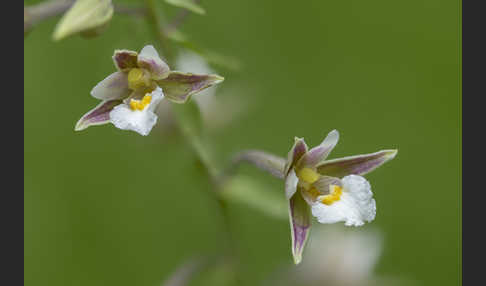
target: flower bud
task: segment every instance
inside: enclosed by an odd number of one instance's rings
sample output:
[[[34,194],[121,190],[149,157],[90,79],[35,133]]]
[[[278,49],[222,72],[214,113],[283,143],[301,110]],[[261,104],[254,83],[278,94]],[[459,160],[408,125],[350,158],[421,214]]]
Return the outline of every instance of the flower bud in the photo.
[[[70,9],[66,12],[58,23],[53,34],[53,40],[58,41],[72,35],[79,33],[89,34],[93,31],[99,31],[98,29],[104,28],[112,17],[114,10],[111,0],[77,0]]]

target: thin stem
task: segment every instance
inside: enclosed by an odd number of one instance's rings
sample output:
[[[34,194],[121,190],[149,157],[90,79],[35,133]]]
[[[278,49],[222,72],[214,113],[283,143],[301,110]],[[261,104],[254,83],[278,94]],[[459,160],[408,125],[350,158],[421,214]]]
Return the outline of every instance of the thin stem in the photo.
[[[144,7],[134,7],[126,5],[121,4],[117,4],[115,5],[114,6],[114,12],[119,14],[130,15],[128,16],[144,17],[147,13],[146,8]]]
[[[230,161],[228,165],[219,175],[217,179],[217,184],[221,185],[222,184],[237,171],[238,167],[243,163],[248,163],[270,174],[279,179],[284,179],[285,177],[284,170],[285,172],[286,159],[280,157],[273,154],[258,150],[244,150],[235,154]]]
[[[229,244],[230,256],[234,258],[237,256],[235,236],[231,224],[229,210],[226,202],[219,194],[219,183],[218,185],[219,172],[216,166],[211,162],[215,162],[210,157],[208,152],[206,152],[205,147],[202,141],[184,128],[179,117],[184,115],[182,114],[176,114],[175,119],[181,128],[182,134],[191,147],[199,162],[201,163],[212,188],[208,193],[215,201],[220,211],[223,221],[224,230],[227,236],[227,240]],[[161,47],[162,51],[165,55],[172,55],[167,41],[166,33],[159,15],[160,15],[157,11],[153,0],[146,0],[148,20],[149,24],[152,26],[152,30]],[[166,58],[167,62],[170,67],[171,61],[170,56]],[[236,279],[238,284],[241,284],[239,277],[237,275]],[[177,113],[178,108],[172,109]]]
[[[232,227],[229,208],[227,203],[219,193],[222,181],[218,180],[221,178],[220,172],[214,164],[212,159],[206,151],[203,143],[200,139],[194,136],[189,132],[186,132],[181,123],[179,117],[182,114],[176,114],[176,119],[181,127],[181,130],[184,137],[188,142],[202,167],[205,176],[208,180],[211,189],[206,193],[215,201],[221,215],[223,230],[226,236],[229,257],[234,266],[234,269],[238,269],[238,247],[234,231]],[[242,285],[240,278],[237,271],[235,271],[235,281],[237,285]],[[177,113],[178,108],[172,109]]]
[[[232,159],[229,166],[224,172],[228,174],[235,172],[234,171],[241,163],[246,162],[252,164],[258,168],[262,170],[266,171],[272,175],[280,179],[284,179],[284,171],[286,160],[278,156],[265,152],[258,150],[245,150],[236,154]]]
[[[157,10],[156,5],[154,0],[145,0],[147,11],[147,19],[152,29],[153,33],[157,39],[164,53],[165,60],[170,63],[173,55],[163,26],[162,19],[160,18],[160,14]]]
[[[192,278],[197,274],[209,266],[212,261],[210,261],[210,257],[192,257],[186,261],[175,270],[173,274],[162,283],[161,286],[181,286],[188,285]]]
[[[178,28],[186,19],[191,13],[189,10],[185,9],[181,9],[181,11],[175,16],[173,20],[169,25],[168,29],[167,29],[169,32]],[[200,0],[194,0],[195,4],[198,4],[202,1]]]
[[[24,33],[31,29],[34,25],[44,20],[61,14],[68,10],[75,1],[76,0],[51,0],[38,4],[24,7]]]

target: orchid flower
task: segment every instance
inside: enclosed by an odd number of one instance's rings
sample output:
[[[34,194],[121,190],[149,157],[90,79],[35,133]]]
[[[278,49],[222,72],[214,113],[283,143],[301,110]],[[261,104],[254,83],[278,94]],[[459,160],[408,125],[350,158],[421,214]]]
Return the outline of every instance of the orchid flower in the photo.
[[[171,71],[169,67],[160,57],[152,45],[147,45],[140,52],[125,50],[115,50],[113,58],[117,71],[111,74],[93,88],[90,94],[95,98],[101,100],[101,103],[81,117],[74,128],[77,132],[90,126],[111,123],[121,130],[131,130],[147,136],[157,121],[157,116],[154,111],[160,102],[165,98],[174,103],[185,103],[194,94],[215,84],[222,82],[225,78],[212,74],[196,74]]]
[[[372,171],[395,156],[398,150],[384,150],[374,153],[347,157],[331,160],[325,160],[338,141],[340,135],[335,129],[328,134],[321,144],[309,150],[303,138],[296,138],[293,146],[290,151],[284,168],[285,190],[286,197],[289,202],[289,212],[292,240],[292,251],[296,265],[300,262],[311,224],[310,218],[311,214],[321,223],[326,224],[342,222],[347,226],[360,226],[375,219],[376,211],[376,205],[369,182],[362,176]]]
[[[325,224],[343,222],[347,226],[360,226],[375,219],[376,211],[376,203],[373,197],[370,184],[363,176],[395,157],[397,150],[384,150],[373,153],[353,156],[330,160],[326,160],[331,151],[337,143],[339,138],[339,131],[333,130],[327,136],[321,144],[309,150],[303,138],[296,138],[294,143],[286,159],[258,150],[249,150],[239,153],[233,160],[234,165],[242,161],[246,161],[267,172],[285,181],[285,194],[288,204],[292,244],[292,252],[295,264],[300,263],[311,225],[311,216],[316,217],[318,222]]]

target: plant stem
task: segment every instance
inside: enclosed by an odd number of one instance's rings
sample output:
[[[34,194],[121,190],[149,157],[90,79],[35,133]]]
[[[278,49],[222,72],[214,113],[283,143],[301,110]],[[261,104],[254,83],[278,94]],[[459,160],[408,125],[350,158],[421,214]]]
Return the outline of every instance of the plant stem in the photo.
[[[179,108],[173,108],[173,110],[176,114],[175,119],[179,126],[182,134],[191,147],[198,160],[202,165],[211,187],[211,191],[208,192],[210,196],[214,199],[220,211],[223,222],[223,226],[229,246],[230,257],[233,257],[233,262],[237,263],[236,257],[237,255],[237,247],[234,234],[231,224],[229,211],[227,203],[219,193],[219,189],[220,185],[218,180],[219,176],[219,170],[213,163],[214,161],[209,154],[202,140],[187,129],[182,122],[180,116],[184,116],[184,114],[180,112]],[[161,47],[163,53],[166,55],[172,55],[167,39],[160,15],[156,10],[155,4],[153,0],[146,0],[147,7],[148,23],[152,26],[152,30]],[[169,67],[171,64],[171,56],[166,57]],[[237,274],[235,278],[238,285],[241,283]]]
[[[180,111],[182,107],[177,104],[173,103],[173,109],[176,121],[179,125],[182,134],[192,149],[202,167],[205,176],[210,187],[208,194],[215,202],[219,210],[222,220],[223,230],[225,234],[229,253],[233,263],[237,264],[238,262],[236,258],[238,254],[238,250],[234,232],[231,223],[230,213],[227,202],[225,200],[220,194],[222,182],[221,177],[221,173],[214,162],[215,162],[206,148],[204,143],[199,136],[190,131],[184,124],[183,116],[186,114]],[[239,280],[237,274],[235,278],[238,282]],[[189,102],[185,104],[190,104],[193,102]]]
[[[234,155],[229,165],[226,169],[224,175],[231,175],[235,170],[242,162],[246,162],[251,164],[260,169],[269,173],[275,177],[280,179],[284,179],[284,172],[286,160],[278,156],[263,151],[257,150],[244,150]]]
[[[170,24],[167,30],[171,31],[177,29],[185,20],[191,13],[189,10],[185,9],[181,9],[181,11],[175,16],[173,20]],[[200,0],[194,0],[195,4],[198,4],[202,1]]]
[[[44,20],[61,14],[68,10],[75,1],[76,0],[51,0],[38,4],[24,7],[24,33],[28,31],[36,24]]]
[[[165,59],[169,64],[171,61],[173,56],[172,51],[169,44],[162,21],[160,17],[160,12],[158,11],[154,0],[145,0],[147,11],[147,19],[152,29],[153,34],[154,34],[158,41],[164,54]]]

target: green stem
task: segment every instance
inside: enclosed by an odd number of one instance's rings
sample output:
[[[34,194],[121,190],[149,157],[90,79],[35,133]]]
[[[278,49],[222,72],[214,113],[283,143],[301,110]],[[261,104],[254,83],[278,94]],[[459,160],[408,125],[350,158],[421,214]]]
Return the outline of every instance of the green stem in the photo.
[[[214,199],[220,211],[221,216],[223,220],[223,227],[226,234],[230,253],[236,266],[237,264],[237,246],[234,233],[232,228],[229,211],[227,203],[219,193],[219,171],[209,153],[206,149],[204,143],[199,136],[195,135],[182,121],[183,113],[179,106],[174,106],[173,110],[176,114],[175,119],[179,126],[182,134],[191,147],[194,153],[204,169],[211,186],[211,191],[208,192],[210,196]],[[169,65],[171,65],[172,53],[168,44],[164,28],[160,17],[157,11],[153,0],[146,0],[147,13],[148,17],[148,21],[152,28],[154,34],[157,39]],[[236,282],[241,285],[241,281],[236,273]]]
[[[168,30],[173,31],[171,30],[176,30],[186,19],[191,13],[189,10],[185,9],[181,9],[181,11],[176,15],[174,19],[169,26]],[[202,1],[200,0],[195,0],[194,3],[196,4],[198,4]]]
[[[70,8],[74,2],[74,0],[50,0],[37,4],[28,6],[24,6],[24,34],[30,30],[33,26],[42,21],[49,18],[62,14]]]
[[[147,11],[147,19],[151,27],[153,32],[159,43],[164,54],[165,59],[169,64],[172,60],[173,54],[166,35],[165,30],[163,26],[162,20],[160,16],[160,12],[158,11],[154,0],[145,0]]]

